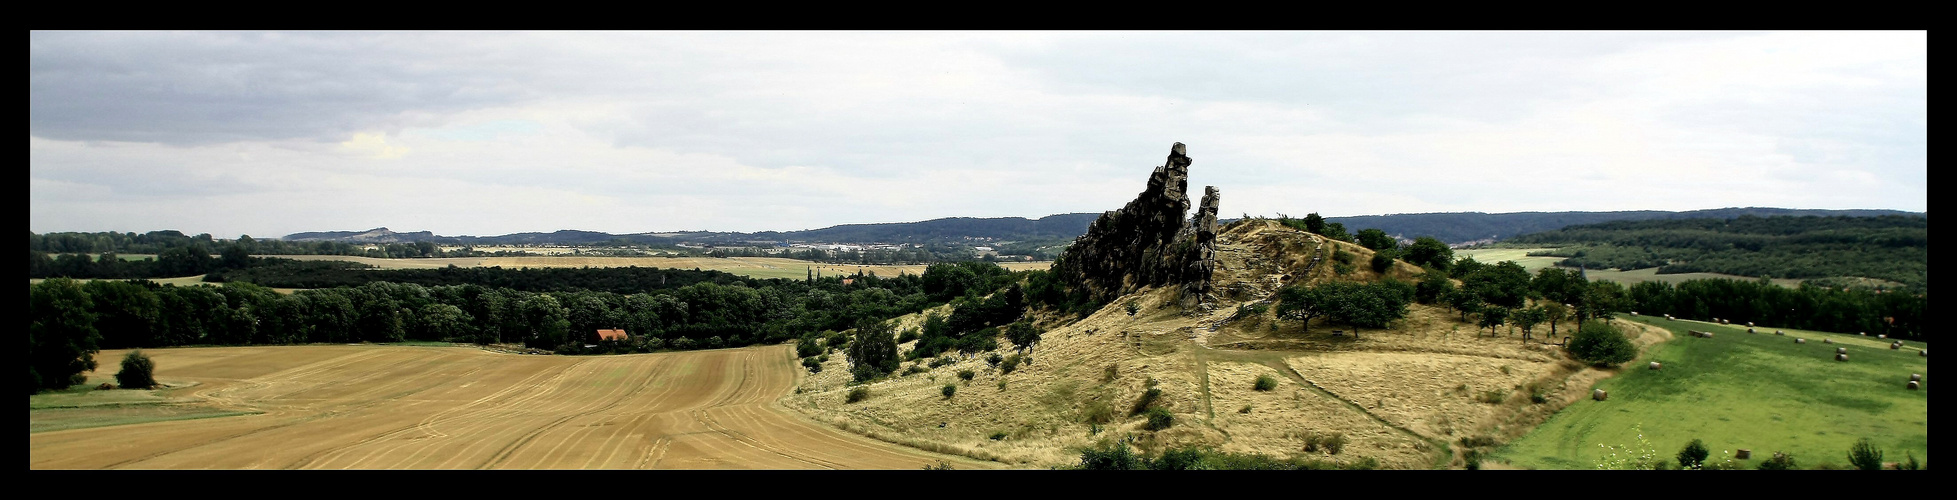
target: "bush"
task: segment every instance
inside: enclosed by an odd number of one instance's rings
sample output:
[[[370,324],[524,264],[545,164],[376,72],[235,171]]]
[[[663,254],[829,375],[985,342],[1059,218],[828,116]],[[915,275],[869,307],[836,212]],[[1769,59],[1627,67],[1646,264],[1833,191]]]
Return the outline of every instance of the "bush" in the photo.
[[[1390,267],[1394,259],[1391,251],[1379,251],[1374,254],[1369,263],[1372,270],[1377,273],[1385,273]]]
[[[1697,469],[1704,465],[1706,459],[1709,455],[1709,451],[1701,440],[1695,438],[1676,454],[1677,461],[1681,469]]]
[[[797,343],[796,347],[797,357],[806,358],[823,354],[824,350],[816,336],[810,335],[801,338]]]
[[[822,369],[822,363],[816,358],[804,358],[802,361],[802,365],[812,373],[819,373]]]
[[[1636,357],[1637,353],[1636,347],[1625,337],[1617,327],[1603,321],[1592,320],[1584,322],[1573,337],[1567,349],[1572,356],[1579,361],[1602,367],[1614,366],[1630,361]]]
[[[846,403],[855,403],[867,399],[869,392],[868,387],[859,386],[852,389],[846,396]]]
[[[896,342],[901,344],[919,339],[919,332],[917,328],[911,328],[905,330],[897,337]]]
[[[1256,380],[1252,388],[1257,391],[1270,391],[1276,388],[1277,384],[1277,380],[1273,377],[1269,375],[1260,375]]]
[[[1798,470],[1799,467],[1792,455],[1779,452],[1775,452],[1772,457],[1759,463],[1756,468],[1759,470]]]
[[[936,368],[955,363],[957,360],[947,357],[938,357],[929,362],[928,365],[931,368]]]
[[[1479,470],[1482,458],[1480,450],[1471,449],[1464,452],[1464,465],[1467,470]]]
[[[1848,461],[1856,470],[1882,470],[1882,451],[1874,446],[1868,438],[1862,438],[1853,445],[1848,453]]]
[[[1912,452],[1906,452],[1907,460],[1898,464],[1898,470],[1921,470],[1921,465],[1914,457]]]
[[[1465,448],[1470,448],[1491,447],[1498,444],[1495,438],[1488,436],[1475,436],[1471,437],[1463,437],[1457,442]]]
[[[1130,415],[1139,415],[1153,407],[1162,395],[1162,390],[1151,387],[1142,394],[1131,407]]]
[[[118,385],[123,388],[134,389],[148,389],[156,385],[153,375],[154,365],[153,361],[138,349],[127,354],[121,362],[121,369],[115,376]]]
[[[1174,416],[1167,410],[1160,407],[1151,407],[1145,413],[1147,420],[1145,429],[1155,431],[1166,429],[1174,424]]]
[[[1105,402],[1093,400],[1085,403],[1080,411],[1081,421],[1092,425],[1096,425],[1112,423],[1115,419],[1115,414],[1110,406]]]
[[[944,460],[940,460],[935,464],[928,464],[922,468],[924,470],[954,470],[951,464]]]
[[[1016,370],[1017,366],[1024,361],[1024,357],[1020,354],[1014,354],[1007,357],[999,364],[999,368],[1002,374],[1009,374]]]
[[[902,372],[903,376],[926,372],[928,370],[921,365],[917,364],[913,364]]]
[[[965,381],[971,381],[975,375],[975,371],[968,369],[960,370],[957,374],[958,378]]]
[[[1081,453],[1081,461],[1077,468],[1084,470],[1133,470],[1141,468],[1141,461],[1125,443],[1116,443],[1110,447],[1084,448]]]
[[[954,396],[956,391],[956,384],[946,383],[941,389],[942,396],[946,398],[950,398]]]
[[[988,364],[996,368],[1003,362],[1004,357],[997,353],[992,353],[985,359]]]
[[[1135,316],[1140,310],[1140,306],[1137,300],[1130,300],[1124,304],[1124,309],[1128,316]]]

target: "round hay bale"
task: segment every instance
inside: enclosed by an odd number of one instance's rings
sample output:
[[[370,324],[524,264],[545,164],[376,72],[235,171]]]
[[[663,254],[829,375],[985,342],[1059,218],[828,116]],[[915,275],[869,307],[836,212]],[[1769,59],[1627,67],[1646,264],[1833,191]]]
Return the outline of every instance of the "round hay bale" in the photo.
[[[1911,374],[1910,379],[1910,381],[1920,381],[1921,379],[1921,375],[1919,374]]]
[[[1886,334],[1879,334],[1876,336],[1880,339],[1886,339]]]
[[[1866,332],[1858,332],[1859,335],[1863,336],[1867,336]]]
[[[1919,390],[1919,381],[1909,381],[1906,387],[1910,390]]]
[[[1754,328],[1749,327],[1747,330],[1747,333],[1757,333]]]
[[[1845,347],[1838,347],[1837,349],[1837,353],[1840,354],[1846,354],[1846,350]]]
[[[1842,354],[1837,354],[1835,358],[1838,361],[1846,362],[1848,359],[1848,355],[1844,353]]]
[[[1775,335],[1784,335],[1783,331],[1777,330],[1775,331]]]
[[[1593,390],[1593,400],[1599,401],[1603,401],[1607,399],[1608,393],[1601,389]]]
[[[1919,351],[1919,356],[1923,357],[1927,357],[1927,349],[1925,349]]]
[[[1833,344],[1832,339],[1824,339],[1824,343]]]
[[[1713,332],[1704,332],[1703,335],[1704,338],[1711,338],[1714,336]]]
[[[1756,326],[1754,322],[1749,321],[1747,324],[1748,327],[1752,327]]]
[[[1893,350],[1899,350],[1901,346],[1900,344],[1891,344],[1890,348]]]
[[[1801,338],[1796,338],[1795,343],[1799,344],[1803,344],[1805,343],[1805,339]]]
[[[1750,459],[1750,449],[1737,449],[1735,452],[1735,459]]]
[[[1629,314],[1634,317],[1639,316],[1639,314],[1635,311],[1631,311]]]
[[[1661,370],[1661,363],[1653,361],[1655,362],[1650,362],[1648,366],[1650,370]]]

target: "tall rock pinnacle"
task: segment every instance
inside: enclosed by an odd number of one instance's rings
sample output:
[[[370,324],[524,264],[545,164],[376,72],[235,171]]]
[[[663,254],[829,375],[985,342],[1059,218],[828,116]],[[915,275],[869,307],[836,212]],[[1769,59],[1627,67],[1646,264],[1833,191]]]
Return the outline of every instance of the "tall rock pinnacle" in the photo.
[[[1183,291],[1182,303],[1186,309],[1201,303],[1210,289],[1210,274],[1213,269],[1217,206],[1220,196],[1214,187],[1207,187],[1203,202],[1193,219],[1184,219],[1192,205],[1186,193],[1188,169],[1193,160],[1186,155],[1185,145],[1175,142],[1165,163],[1153,171],[1144,190],[1122,209],[1104,213],[1055,263],[1053,270],[1064,282],[1084,290],[1091,301],[1102,304],[1146,286],[1180,285]]]

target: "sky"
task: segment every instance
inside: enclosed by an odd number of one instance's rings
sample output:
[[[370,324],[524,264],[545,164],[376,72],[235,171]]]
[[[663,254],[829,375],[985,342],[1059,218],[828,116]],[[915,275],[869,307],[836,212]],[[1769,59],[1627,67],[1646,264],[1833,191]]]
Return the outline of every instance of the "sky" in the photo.
[[[1908,32],[30,32],[29,223],[31,232],[176,230],[225,238],[376,228],[480,236],[568,229],[615,233],[791,230],[954,217],[1027,217],[1114,210],[1134,198],[1176,141],[1188,145],[1191,198],[1216,185],[1223,217],[1465,212],[1685,210],[1731,207],[1927,210],[1927,33]]]

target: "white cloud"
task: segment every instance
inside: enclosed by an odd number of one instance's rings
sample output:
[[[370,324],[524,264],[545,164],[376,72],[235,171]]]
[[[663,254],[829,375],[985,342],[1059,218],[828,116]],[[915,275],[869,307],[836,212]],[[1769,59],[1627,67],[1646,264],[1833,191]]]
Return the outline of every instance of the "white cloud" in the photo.
[[[794,230],[838,224],[1105,211],[1127,202],[1175,141],[1190,144],[1193,192],[1212,184],[1223,189],[1223,213],[1353,215],[1439,211],[1697,209],[1730,206],[1927,209],[1927,36],[1922,32],[1770,33],[737,33],[158,33],[36,32],[30,35],[30,220],[33,231],[177,229],[226,235],[371,228],[481,234],[535,231]]]

